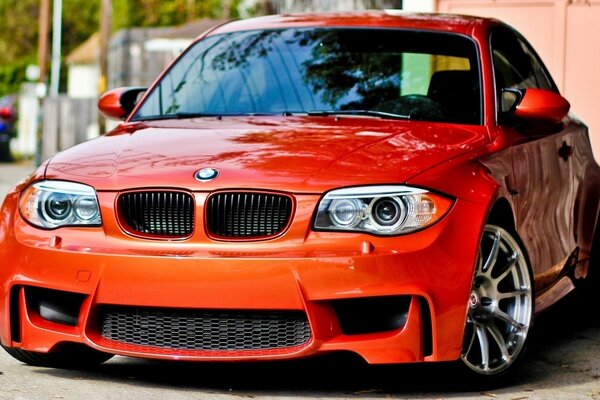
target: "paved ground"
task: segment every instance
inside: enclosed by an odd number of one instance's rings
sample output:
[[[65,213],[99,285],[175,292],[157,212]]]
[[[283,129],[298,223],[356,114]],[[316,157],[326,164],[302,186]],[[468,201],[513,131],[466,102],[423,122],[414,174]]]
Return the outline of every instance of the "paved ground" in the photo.
[[[66,399],[70,400],[185,399],[235,399],[246,398],[269,399],[315,398],[324,399],[364,398],[373,399],[401,398],[412,399],[499,399],[514,400],[537,399],[600,399],[600,311],[597,304],[583,304],[573,295],[557,307],[537,319],[531,339],[529,353],[510,386],[482,391],[474,388],[476,384],[460,384],[452,369],[445,366],[433,366],[369,367],[354,358],[344,356],[316,359],[299,362],[248,364],[200,364],[156,362],[117,357],[93,371],[69,371],[24,366],[0,350],[0,399]],[[0,199],[4,196],[9,187],[32,169],[31,165],[0,164]]]
[[[16,182],[30,174],[34,168],[32,162],[25,162],[21,163],[0,163],[0,203],[4,198],[4,197],[8,191]]]

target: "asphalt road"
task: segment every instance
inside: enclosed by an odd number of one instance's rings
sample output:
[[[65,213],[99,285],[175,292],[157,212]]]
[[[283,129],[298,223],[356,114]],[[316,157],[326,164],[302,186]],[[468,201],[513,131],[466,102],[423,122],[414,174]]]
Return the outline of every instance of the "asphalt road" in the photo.
[[[23,178],[27,176],[34,168],[31,162],[25,162],[21,163],[0,163],[0,203],[1,203],[9,189],[18,181]]]
[[[0,399],[36,400],[41,399],[94,400],[161,399],[236,399],[245,398],[268,399],[294,399],[298,398],[327,399],[361,398],[376,399],[400,398],[407,399],[501,399],[514,400],[537,399],[600,399],[600,311],[597,304],[584,304],[575,296],[571,296],[550,311],[538,317],[530,339],[528,355],[509,384],[503,387],[480,389],[476,382],[462,381],[454,374],[455,370],[447,365],[368,366],[352,356],[344,355],[293,362],[202,364],[151,361],[116,357],[96,369],[88,371],[62,370],[27,366],[18,362],[0,350]],[[30,165],[0,164],[0,199],[12,184],[32,170]]]

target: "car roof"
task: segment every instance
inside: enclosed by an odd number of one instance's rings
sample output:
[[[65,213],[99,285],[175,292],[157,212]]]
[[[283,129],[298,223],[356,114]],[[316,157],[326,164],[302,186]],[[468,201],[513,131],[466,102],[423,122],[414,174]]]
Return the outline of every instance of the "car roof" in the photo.
[[[399,28],[450,32],[471,35],[475,26],[501,24],[497,20],[479,17],[449,14],[423,13],[411,13],[398,10],[383,10],[379,11],[339,12],[288,14],[276,15],[233,21],[215,28],[210,34],[215,34],[238,31],[265,29],[275,29],[295,27],[360,27]]]

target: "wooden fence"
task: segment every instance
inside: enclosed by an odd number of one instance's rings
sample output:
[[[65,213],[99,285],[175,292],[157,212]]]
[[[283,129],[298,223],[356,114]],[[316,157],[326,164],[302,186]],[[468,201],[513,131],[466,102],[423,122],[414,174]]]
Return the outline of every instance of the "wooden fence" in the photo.
[[[71,98],[65,95],[61,95],[56,97],[48,97],[43,100],[43,134],[41,146],[41,161],[45,160],[60,151],[98,135],[98,122],[97,99],[89,99]]]

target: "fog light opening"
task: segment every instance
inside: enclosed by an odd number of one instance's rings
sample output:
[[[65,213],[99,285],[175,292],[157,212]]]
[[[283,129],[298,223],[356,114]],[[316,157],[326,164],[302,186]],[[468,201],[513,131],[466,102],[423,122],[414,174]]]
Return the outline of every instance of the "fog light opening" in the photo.
[[[406,324],[411,298],[410,296],[384,296],[376,297],[337,300],[331,301],[337,316],[343,334],[348,335],[364,334],[390,331],[401,329]]]
[[[81,294],[47,289],[29,287],[25,289],[28,308],[39,314],[40,317],[48,321],[64,325],[73,326],[78,326],[79,314],[84,300],[86,296]]]

